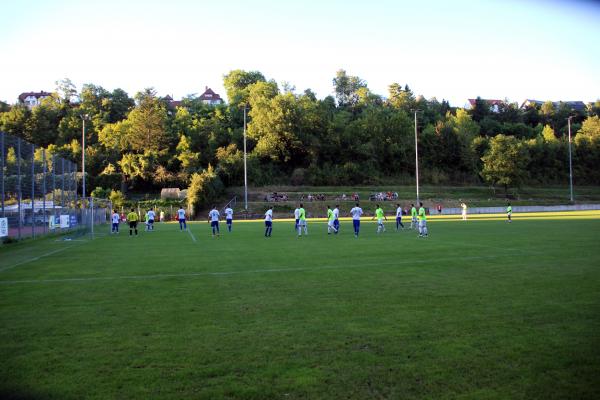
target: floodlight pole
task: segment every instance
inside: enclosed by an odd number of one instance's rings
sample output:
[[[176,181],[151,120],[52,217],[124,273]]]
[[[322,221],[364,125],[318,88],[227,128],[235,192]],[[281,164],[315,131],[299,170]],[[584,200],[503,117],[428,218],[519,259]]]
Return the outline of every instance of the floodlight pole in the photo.
[[[248,105],[244,104],[243,121],[243,139],[244,161],[244,207],[247,214],[248,208],[248,203],[247,182],[247,158],[246,135],[246,129],[247,123],[246,125],[247,106]]]
[[[418,146],[417,125],[417,112],[420,110],[414,110],[414,118],[415,140],[415,156],[416,188],[416,195],[417,205],[418,207],[420,195],[419,194],[419,171],[418,150]]]
[[[568,138],[569,160],[569,170],[570,192],[570,202],[572,203],[574,202],[573,187],[573,181],[572,162],[572,158],[571,141],[572,143],[571,134],[571,122],[572,116],[568,117]]]
[[[85,201],[86,193],[86,188],[85,165],[85,121],[89,118],[88,114],[83,114],[81,115],[82,123],[82,201]]]

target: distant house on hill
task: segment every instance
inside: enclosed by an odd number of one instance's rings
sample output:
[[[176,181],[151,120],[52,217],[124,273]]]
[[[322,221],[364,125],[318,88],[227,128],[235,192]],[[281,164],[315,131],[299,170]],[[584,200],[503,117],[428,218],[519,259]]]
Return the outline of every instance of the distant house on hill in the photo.
[[[163,98],[163,99],[168,105],[174,108],[181,106],[182,101],[177,101],[173,99],[170,95],[168,95]]]
[[[560,107],[561,103],[567,105],[571,109],[581,112],[586,111],[586,106],[584,102],[580,101],[559,101],[555,102],[552,102],[556,110]],[[521,103],[521,107],[522,109],[526,108],[530,106],[534,106],[541,107],[546,101],[537,100],[531,99],[527,99]]]
[[[498,113],[501,105],[503,105],[507,103],[503,100],[493,99],[480,99],[486,102],[489,106],[490,111],[493,112]],[[470,109],[474,108],[477,99],[468,99],[468,105],[466,108]]]
[[[30,109],[36,106],[41,104],[42,99],[46,98],[51,96],[51,93],[43,91],[39,92],[25,92],[21,93],[18,97],[18,101],[20,104],[24,104]]]
[[[199,99],[203,102],[210,105],[218,105],[223,103],[223,101],[219,94],[215,93],[212,89],[206,86],[205,88],[205,92],[200,95]]]

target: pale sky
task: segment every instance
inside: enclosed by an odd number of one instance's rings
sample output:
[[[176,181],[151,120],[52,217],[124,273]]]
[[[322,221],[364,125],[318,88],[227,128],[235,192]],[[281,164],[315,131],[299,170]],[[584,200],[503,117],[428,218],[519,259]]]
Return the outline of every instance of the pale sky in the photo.
[[[170,94],[176,99],[191,93],[201,94],[207,85],[225,97],[221,77],[232,69],[259,70],[269,79],[290,82],[300,92],[309,87],[321,98],[332,93],[332,79],[340,68],[365,80],[374,93],[387,96],[387,86],[392,83],[408,84],[416,94],[448,100],[455,106],[462,106],[472,97],[507,99],[520,102],[525,99],[594,101],[600,97],[600,3],[592,1],[480,0],[429,1],[277,0],[238,1],[146,0],[134,1],[31,0],[3,2],[0,14],[0,100],[14,103],[22,91],[55,90],[55,81],[68,77],[80,88],[85,83],[93,83],[109,90],[121,87],[132,96],[147,87],[154,87],[160,95]]]

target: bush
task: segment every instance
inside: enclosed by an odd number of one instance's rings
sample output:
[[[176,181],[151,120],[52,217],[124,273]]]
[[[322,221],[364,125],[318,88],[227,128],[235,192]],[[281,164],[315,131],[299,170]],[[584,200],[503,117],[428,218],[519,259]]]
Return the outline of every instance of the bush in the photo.
[[[201,205],[207,206],[216,201],[219,196],[224,192],[224,187],[222,182],[218,175],[215,172],[210,164],[207,169],[200,173],[196,173],[192,174],[187,196],[188,207],[192,215],[193,215],[200,209]]]

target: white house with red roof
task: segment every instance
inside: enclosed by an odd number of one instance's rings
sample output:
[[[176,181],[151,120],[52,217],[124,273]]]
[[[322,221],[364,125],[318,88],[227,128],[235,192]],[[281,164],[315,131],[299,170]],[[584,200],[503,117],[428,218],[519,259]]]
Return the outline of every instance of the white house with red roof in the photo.
[[[218,105],[223,103],[223,101],[219,94],[215,93],[212,89],[206,86],[205,89],[204,93],[202,93],[199,97],[200,100],[205,103],[211,105]]]
[[[51,96],[51,93],[43,91],[39,92],[25,92],[21,93],[18,97],[18,102],[21,104],[25,104],[30,109],[36,106],[41,104],[42,99],[46,98]]]

